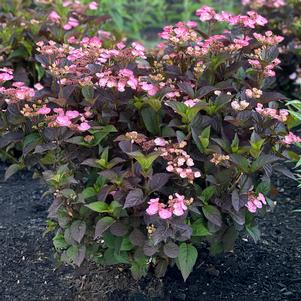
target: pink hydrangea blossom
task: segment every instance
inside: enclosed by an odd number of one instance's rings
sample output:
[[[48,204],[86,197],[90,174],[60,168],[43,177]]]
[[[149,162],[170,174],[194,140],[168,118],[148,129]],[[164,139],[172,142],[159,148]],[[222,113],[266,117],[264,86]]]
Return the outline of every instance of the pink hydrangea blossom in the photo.
[[[283,143],[289,145],[299,143],[301,143],[301,138],[300,136],[296,136],[294,133],[290,132],[289,133],[289,134],[284,137],[281,141]]]
[[[154,85],[153,84],[149,84],[145,82],[141,82],[140,84],[142,89],[147,92],[149,96],[153,96],[156,95],[159,89]]]
[[[192,197],[188,200],[187,200],[184,195],[181,195],[177,193],[173,194],[175,195],[170,195],[168,200],[168,204],[167,205],[161,202],[159,198],[150,199],[148,203],[148,207],[145,212],[149,215],[154,215],[158,214],[161,219],[168,219],[172,217],[172,215],[179,216],[183,216],[188,209],[187,205],[188,207],[193,201]]]
[[[66,111],[65,115],[70,119],[72,119],[76,118],[80,116],[80,113],[78,111],[74,110],[70,110]]]
[[[264,108],[263,105],[264,104],[258,103],[256,109],[254,110],[260,114],[266,117],[269,117],[277,120],[281,122],[285,122],[287,120],[289,113],[286,109],[280,109],[279,111],[275,109],[269,108]]]
[[[44,88],[42,84],[38,83],[37,82],[34,86],[35,89],[39,91],[43,89]]]
[[[206,22],[212,20],[216,15],[216,14],[215,10],[211,7],[207,6],[204,6],[202,7],[196,11],[196,15],[199,16],[199,17],[202,22]]]
[[[201,173],[197,170],[194,170],[190,167],[194,166],[194,161],[187,152],[183,148],[188,144],[184,141],[174,144],[164,142],[161,140],[157,140],[158,145],[159,144],[165,145],[157,148],[161,152],[161,156],[167,161],[167,165],[166,170],[173,173],[177,174],[181,179],[187,179],[189,183],[193,183],[194,179],[200,177]]]
[[[257,9],[265,6],[271,8],[279,8],[284,6],[287,4],[286,0],[242,0],[242,4],[246,6],[247,5],[254,9]]]
[[[93,10],[97,10],[98,7],[98,3],[94,1],[92,2],[90,2],[88,6],[89,8],[89,9]]]
[[[251,192],[251,193],[248,194],[248,201],[246,205],[246,206],[249,211],[249,212],[254,213],[258,210],[256,209],[260,209],[264,206],[262,205],[266,205],[266,200],[263,194],[261,193],[259,193],[256,197],[255,194]]]
[[[5,67],[0,69],[0,83],[14,79],[13,78],[13,70]]]
[[[259,33],[254,33],[253,35],[257,41],[258,41],[264,45],[268,45],[271,46],[276,45],[280,43],[284,40],[284,37],[275,35],[271,32],[273,31],[267,31],[266,30],[265,35],[263,35]]]
[[[86,122],[83,122],[77,127],[79,131],[83,132],[88,130],[92,127]]]
[[[45,104],[44,106],[39,109],[38,108],[37,114],[42,115],[46,115],[50,113],[51,111],[50,107],[49,109]]]
[[[55,120],[58,125],[61,126],[69,127],[72,123],[69,117],[64,115],[59,115],[55,118],[57,119]]]
[[[69,17],[68,22],[62,27],[66,30],[71,30],[73,28],[77,27],[79,25],[79,21],[73,17]]]
[[[48,16],[48,20],[49,20],[54,23],[58,23],[61,19],[61,18],[57,12],[53,10],[53,12],[52,10]]]
[[[131,45],[133,49],[132,50],[132,54],[137,57],[140,57],[145,59],[146,57],[144,53],[145,49],[144,46],[136,42],[133,42]]]
[[[168,144],[168,142],[163,138],[159,138],[161,137],[157,138],[154,140],[155,145],[158,146],[164,147],[164,146]]]

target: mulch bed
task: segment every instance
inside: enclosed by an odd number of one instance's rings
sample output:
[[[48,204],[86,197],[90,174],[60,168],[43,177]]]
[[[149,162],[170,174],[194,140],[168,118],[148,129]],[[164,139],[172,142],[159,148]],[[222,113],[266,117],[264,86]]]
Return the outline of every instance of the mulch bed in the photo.
[[[58,301],[131,300],[135,301],[152,300],[235,300],[240,301],[267,300],[272,301],[301,300],[301,213],[293,213],[294,208],[301,208],[300,192],[292,181],[279,179],[276,183],[282,193],[275,199],[279,202],[274,213],[270,213],[260,223],[262,234],[262,239],[256,246],[249,237],[240,238],[234,253],[220,255],[214,258],[210,257],[206,250],[200,250],[201,255],[196,268],[185,284],[181,281],[180,273],[175,269],[170,270],[164,279],[160,280],[149,276],[139,281],[134,281],[125,267],[112,267],[100,268],[93,265],[87,265],[74,272],[72,268],[63,267],[57,270],[52,256],[53,250],[50,236],[42,237],[45,229],[45,219],[50,200],[41,198],[45,187],[36,180],[31,180],[31,173],[23,173],[13,177],[6,182],[0,181],[0,301],[40,301],[45,300]],[[0,176],[3,180],[4,166],[0,165]]]

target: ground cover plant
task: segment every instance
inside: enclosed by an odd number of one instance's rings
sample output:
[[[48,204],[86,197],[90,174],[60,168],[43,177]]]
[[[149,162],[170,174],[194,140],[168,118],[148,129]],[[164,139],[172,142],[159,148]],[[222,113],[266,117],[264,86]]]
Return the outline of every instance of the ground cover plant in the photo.
[[[40,63],[48,75],[42,88],[38,91],[19,81],[14,81],[14,71],[8,66],[1,67],[1,132],[0,147],[6,151],[12,148],[22,149],[22,153],[7,170],[6,178],[25,167],[36,170],[47,182],[54,201],[49,210],[48,230],[56,232],[53,241],[59,260],[79,267],[85,259],[104,265],[123,264],[129,265],[135,279],[144,276],[151,267],[158,276],[163,276],[170,265],[177,265],[186,281],[196,261],[200,246],[209,246],[211,254],[233,250],[235,241],[240,231],[246,231],[257,241],[260,235],[254,219],[274,204],[270,199],[272,188],[270,178],[275,171],[294,177],[282,163],[298,156],[290,147],[301,139],[289,131],[293,117],[288,110],[279,108],[283,95],[269,91],[275,76],[275,70],[280,63],[277,46],[284,38],[268,31],[263,35],[258,33],[256,28],[267,24],[267,20],[252,10],[241,16],[223,12],[219,13],[207,5],[197,10],[198,21],[179,22],[173,26],[166,26],[160,36],[163,40],[155,49],[147,50],[138,42],[126,43],[100,31],[94,36],[81,38],[70,36],[64,44],[51,40],[43,39],[37,43],[35,60]],[[220,23],[225,23],[230,28],[217,34],[213,33]],[[199,22],[207,28],[206,32],[199,29]]]

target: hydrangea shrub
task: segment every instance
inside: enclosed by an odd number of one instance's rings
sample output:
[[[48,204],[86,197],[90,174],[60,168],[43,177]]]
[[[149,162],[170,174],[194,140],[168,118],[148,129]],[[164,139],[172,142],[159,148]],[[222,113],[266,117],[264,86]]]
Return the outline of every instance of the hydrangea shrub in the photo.
[[[139,43],[117,42],[109,36],[98,35],[81,39],[73,37],[63,44],[50,40],[38,41],[36,59],[45,68],[49,80],[39,92],[15,81],[13,69],[1,68],[1,132],[0,147],[7,151],[18,144],[23,154],[7,171],[6,178],[23,167],[33,168],[43,175],[54,198],[53,204],[49,209],[48,231],[55,231],[54,246],[62,261],[79,267],[85,259],[106,265],[128,264],[135,279],[144,276],[151,267],[158,276],[163,276],[169,266],[177,265],[186,281],[196,261],[199,247],[208,246],[212,254],[233,250],[235,241],[240,232],[247,231],[257,242],[260,233],[253,219],[274,205],[269,196],[271,185],[270,176],[277,171],[293,177],[292,173],[283,166],[284,161],[296,155],[290,148],[299,138],[289,131],[288,124],[292,117],[288,110],[279,108],[279,104],[285,97],[269,90],[275,78],[275,70],[279,64],[277,45],[283,38],[270,32],[264,36],[258,33],[256,28],[267,24],[267,20],[252,10],[245,15],[235,15],[225,12],[219,13],[209,7],[202,7],[197,12],[200,22],[207,24],[208,32],[201,31],[197,22],[180,22],[173,26],[166,26],[161,34],[162,43],[148,51]],[[212,34],[221,22],[226,24],[230,30]]]
[[[301,83],[301,54],[300,50],[301,42],[301,20],[300,16],[301,12],[301,2],[297,0],[242,0],[242,4],[245,5],[246,9],[252,9],[256,10],[269,20],[269,27],[274,32],[285,37],[280,48],[281,67],[278,71],[277,82],[277,88],[285,92],[291,98],[301,98],[301,91],[300,87]],[[267,29],[265,28],[263,32]]]
[[[38,62],[33,59],[36,54],[36,43],[41,39],[50,39],[63,44],[69,38],[73,36],[82,37],[88,34],[94,34],[99,30],[99,26],[109,17],[99,15],[95,12],[99,5],[95,2],[91,2],[87,4],[83,4],[77,0],[67,1],[25,0],[17,0],[13,2],[9,0],[3,0],[0,4],[1,18],[0,29],[0,42],[3,46],[0,52],[0,67],[4,66],[15,69],[15,80],[22,81],[28,84],[34,84],[39,82],[44,76],[44,70]]]

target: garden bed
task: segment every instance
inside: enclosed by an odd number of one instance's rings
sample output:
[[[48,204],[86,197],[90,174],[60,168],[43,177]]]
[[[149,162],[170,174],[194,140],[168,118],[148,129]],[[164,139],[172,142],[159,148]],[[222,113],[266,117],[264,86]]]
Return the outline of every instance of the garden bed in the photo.
[[[29,173],[13,176],[8,182],[0,182],[1,193],[0,198],[0,264],[1,268],[0,287],[1,300],[9,301],[24,300],[34,301],[47,300],[57,301],[82,300],[194,300],[272,300],[301,300],[301,214],[291,212],[300,205],[300,193],[292,181],[277,180],[281,193],[276,198],[278,202],[274,214],[268,214],[260,223],[263,238],[256,246],[251,239],[245,238],[238,243],[234,254],[219,255],[215,258],[209,257],[206,251],[202,251],[195,269],[184,285],[180,273],[175,269],[169,271],[166,277],[162,280],[147,278],[137,282],[132,279],[127,271],[121,267],[98,268],[94,266],[85,266],[74,273],[71,268],[55,270],[55,265],[52,259],[52,246],[50,236],[43,237],[44,223],[50,201],[41,197],[45,187],[37,181],[32,179]],[[4,166],[1,166],[1,179],[3,179]]]

